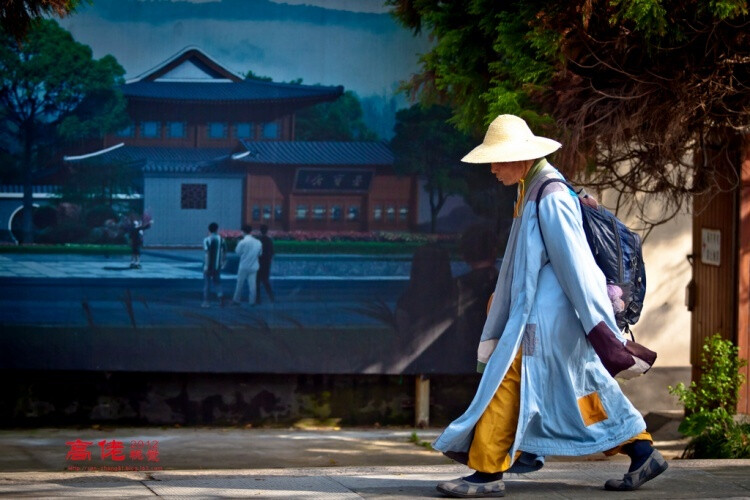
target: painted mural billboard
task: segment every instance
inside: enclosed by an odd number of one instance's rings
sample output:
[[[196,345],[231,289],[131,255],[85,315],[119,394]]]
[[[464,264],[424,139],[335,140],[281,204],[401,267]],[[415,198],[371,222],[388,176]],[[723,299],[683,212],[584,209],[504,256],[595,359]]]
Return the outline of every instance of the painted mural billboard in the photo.
[[[21,178],[8,167],[4,173],[0,204],[6,251],[0,254],[3,330],[0,334],[0,366],[14,369],[240,373],[445,374],[474,373],[476,365],[475,351],[497,274],[503,229],[509,221],[477,216],[460,194],[467,189],[454,174],[464,140],[429,137],[426,119],[445,124],[439,112],[419,114],[398,86],[412,76],[431,41],[400,27],[380,1],[97,0],[57,23],[78,43],[90,47],[93,60],[111,57],[123,69],[118,81],[125,113],[116,129],[66,142],[40,161],[34,177],[33,237],[38,249],[14,245],[24,238]],[[442,167],[441,174],[453,183],[445,193],[418,163]],[[440,149],[450,142],[453,154]]]

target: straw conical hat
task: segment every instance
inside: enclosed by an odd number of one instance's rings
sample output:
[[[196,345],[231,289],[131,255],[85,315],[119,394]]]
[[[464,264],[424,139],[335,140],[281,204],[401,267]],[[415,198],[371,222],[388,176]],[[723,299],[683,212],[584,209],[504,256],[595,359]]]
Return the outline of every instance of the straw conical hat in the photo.
[[[548,155],[560,148],[561,144],[554,140],[534,135],[524,120],[514,115],[499,115],[490,125],[482,143],[462,158],[462,162],[473,163],[486,163],[519,161],[537,159]]]

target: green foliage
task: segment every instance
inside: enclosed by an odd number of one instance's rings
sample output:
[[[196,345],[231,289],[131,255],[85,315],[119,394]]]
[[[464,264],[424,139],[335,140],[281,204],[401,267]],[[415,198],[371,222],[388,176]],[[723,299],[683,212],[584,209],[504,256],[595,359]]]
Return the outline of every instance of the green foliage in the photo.
[[[522,89],[525,84],[541,85],[548,84],[553,73],[553,57],[557,56],[559,43],[550,31],[530,31],[528,21],[531,14],[521,5],[518,11],[500,13],[497,17],[496,36],[493,48],[499,57],[488,66],[495,80],[503,82],[507,85]]]
[[[35,209],[33,213],[33,217],[34,226],[40,229],[44,229],[56,225],[57,221],[57,211],[55,207],[50,205],[45,205]]]
[[[76,141],[82,138],[93,137],[102,137],[107,133],[125,128],[129,123],[126,111],[126,102],[115,85],[121,84],[122,68],[112,55],[106,55],[93,66],[90,76],[92,82],[99,82],[98,86],[92,86],[87,92],[73,112],[69,113],[60,122],[57,131],[60,138],[67,141]]]
[[[448,104],[454,112],[449,121],[480,140],[489,122],[502,112],[523,116],[535,133],[560,140],[564,145],[553,161],[564,173],[597,189],[613,189],[635,200],[640,193],[657,200],[664,215],[655,220],[644,216],[649,210],[638,200],[633,207],[646,227],[672,218],[695,194],[711,192],[726,174],[715,160],[693,161],[697,154],[716,148],[716,158],[737,156],[736,131],[750,127],[750,70],[750,23],[747,0],[574,0],[566,3],[555,0],[459,0],[448,2],[413,0],[386,0],[397,20],[416,33],[427,31],[435,43],[421,58],[421,71],[401,86],[425,105]]]
[[[723,20],[726,19],[731,19],[748,14],[748,4],[746,0],[710,0],[708,3],[711,11],[716,17]]]
[[[416,432],[412,432],[408,440],[415,445],[423,447],[428,450],[432,451],[433,448],[430,442],[421,439]]]
[[[415,174],[422,176],[426,180],[425,189],[428,195],[431,211],[431,228],[434,233],[437,215],[449,196],[454,195],[464,195],[468,193],[464,167],[459,159],[469,151],[471,143],[466,135],[458,131],[448,121],[452,115],[449,108],[435,105],[426,108],[418,104],[410,108],[398,111],[396,115],[395,135],[390,144],[395,156],[394,167],[397,172],[408,175]]]
[[[30,193],[33,180],[32,171],[42,165],[47,157],[66,141],[98,137],[121,128],[127,124],[124,99],[118,87],[123,81],[124,70],[111,55],[97,60],[93,59],[91,48],[74,40],[70,33],[59,26],[55,21],[45,19],[33,23],[25,41],[20,45],[6,32],[0,32],[0,117],[0,150],[8,151],[23,176],[24,192]],[[31,242],[33,231],[31,217],[25,217],[23,224],[24,242]],[[30,203],[31,198],[27,196],[24,203]]]
[[[273,78],[266,76],[260,76],[255,74],[252,70],[248,70],[244,75],[245,79],[252,80],[271,82]]]
[[[62,187],[60,194],[62,201],[80,205],[84,210],[88,210],[92,207],[100,205],[112,206],[115,202],[114,195],[132,194],[137,191],[137,185],[140,179],[139,164],[126,162],[109,162],[105,163],[98,161],[85,160],[77,162],[72,166],[68,166],[69,172]]]
[[[373,141],[378,140],[377,135],[368,128],[363,120],[363,111],[357,95],[351,91],[347,91],[335,101],[322,103],[309,107],[297,112],[295,120],[295,139],[306,141]]]
[[[427,28],[435,38],[433,49],[421,58],[423,72],[403,86],[428,106],[437,102],[449,104],[454,111],[450,121],[463,131],[480,138],[488,123],[500,113],[518,113],[522,110],[541,113],[541,108],[528,98],[539,86],[549,82],[556,62],[560,60],[559,35],[549,30],[534,29],[532,23],[541,2],[496,2],[488,0],[464,0],[443,3],[419,2],[407,0],[388,0],[388,4],[394,7],[394,15],[406,26],[417,32]]]
[[[377,134],[370,130],[363,120],[363,110],[358,96],[353,91],[346,91],[337,100],[330,102],[325,102],[305,108],[297,112],[295,116],[295,139],[303,141],[374,141],[379,140]],[[245,78],[265,82],[273,82],[271,77],[257,75],[250,70],[245,73]],[[301,77],[285,83],[296,85],[300,85],[304,82]]]
[[[53,226],[51,226],[40,231],[35,239],[38,243],[45,244],[81,243],[85,241],[90,232],[90,230],[83,221],[77,220],[64,220]]]
[[[746,423],[737,423],[733,422],[725,429],[717,429],[707,430],[702,434],[691,440],[683,454],[683,458],[724,458],[729,459],[750,458],[750,424]]]
[[[303,109],[297,112],[295,116],[295,139],[303,141],[378,141],[378,136],[367,127],[363,120],[363,110],[358,96],[353,91],[345,91],[336,101],[320,103]],[[273,82],[271,77],[255,75],[251,70],[244,75],[246,79],[268,82]],[[301,77],[285,83],[295,85],[300,85],[304,82]]]
[[[660,0],[612,0],[612,6],[620,8],[619,12],[612,16],[610,23],[616,25],[624,20],[631,21],[636,29],[652,36],[662,36],[666,33],[667,24],[666,11]]]
[[[682,382],[675,387],[669,387],[670,394],[676,394],[685,407],[687,415],[679,427],[680,432],[693,438],[685,451],[685,456],[696,458],[741,458],[750,457],[750,425],[737,423],[734,418],[740,388],[744,382],[744,376],[739,371],[748,362],[738,357],[739,349],[731,342],[717,334],[708,338],[704,344],[701,358],[703,374],[698,382],[693,381],[688,388]]]
[[[117,221],[118,215],[110,205],[96,205],[87,210],[84,217],[86,225],[89,227],[95,227],[102,226],[109,220]]]
[[[123,83],[124,70],[112,56],[108,55],[98,60],[93,60],[91,48],[74,40],[70,33],[51,20],[44,20],[34,25],[25,42],[20,46],[3,32],[0,42],[0,103],[8,120],[17,127],[16,133],[21,143],[25,132],[39,138],[42,128],[49,127],[67,137],[83,138],[79,134],[85,133],[84,137],[113,131],[125,125],[127,119],[124,113],[124,100],[116,86]],[[89,120],[95,121],[96,127],[86,126]]]

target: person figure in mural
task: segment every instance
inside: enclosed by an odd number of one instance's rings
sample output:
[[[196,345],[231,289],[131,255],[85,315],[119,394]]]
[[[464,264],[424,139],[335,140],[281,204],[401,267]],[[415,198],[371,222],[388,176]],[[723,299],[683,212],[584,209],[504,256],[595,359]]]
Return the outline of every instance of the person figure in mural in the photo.
[[[259,258],[262,253],[262,245],[260,241],[252,236],[252,227],[246,224],[242,229],[243,237],[238,243],[235,249],[235,253],[239,256],[239,261],[236,285],[232,303],[234,305],[239,305],[241,301],[243,286],[247,283],[249,294],[249,304],[255,306],[257,286],[256,277],[259,267]]]
[[[473,224],[463,232],[459,241],[459,250],[461,255],[470,267],[471,271],[456,278],[458,296],[457,325],[459,336],[463,341],[463,347],[460,352],[462,357],[466,359],[466,365],[473,369],[476,365],[476,344],[479,340],[487,317],[487,305],[496,285],[498,274],[496,263],[499,250],[497,234],[484,224]]]
[[[449,251],[436,245],[425,245],[416,249],[412,259],[409,282],[405,290],[396,302],[395,319],[398,336],[398,344],[395,351],[400,359],[407,363],[403,368],[411,364],[429,347],[435,345],[442,339],[452,340],[450,335],[454,330],[456,315],[456,284],[451,272]],[[446,365],[441,366],[441,370],[449,370],[448,364],[455,365],[456,359],[446,360]]]
[[[268,226],[264,224],[260,226],[261,235],[258,238],[262,245],[262,252],[259,258],[259,267],[256,278],[256,291],[255,304],[261,304],[261,299],[260,288],[262,284],[271,302],[275,302],[275,298],[270,283],[270,272],[271,264],[274,253],[274,247],[272,238],[268,234]]]
[[[466,163],[491,164],[491,170],[502,184],[519,186],[510,235],[478,349],[478,364],[482,377],[473,400],[464,414],[450,424],[434,442],[433,447],[476,472],[436,486],[445,495],[456,497],[492,497],[504,495],[503,472],[530,472],[542,468],[545,455],[627,454],[632,462],[623,477],[605,481],[606,490],[633,490],[667,470],[668,464],[655,448],[643,418],[624,395],[614,377],[627,377],[645,373],[657,354],[624,339],[617,326],[604,277],[591,255],[585,236],[577,196],[560,182],[549,183],[536,207],[537,190],[545,179],[563,177],[544,157],[562,147],[557,141],[534,135],[524,120],[514,115],[500,115],[490,125],[482,143],[463,158]]]
[[[212,291],[213,287],[216,287],[216,293],[220,306],[223,302],[223,293],[220,278],[221,270],[225,264],[226,254],[226,242],[218,233],[219,225],[215,222],[211,222],[208,227],[209,235],[203,240],[204,258],[204,283],[202,307],[206,308],[210,307],[209,296]]]
[[[127,233],[131,248],[131,256],[130,269],[141,269],[140,256],[141,258],[141,251],[144,241],[144,231],[152,227],[153,221],[147,213],[144,213],[142,217],[139,218],[135,215],[131,216],[127,229]]]

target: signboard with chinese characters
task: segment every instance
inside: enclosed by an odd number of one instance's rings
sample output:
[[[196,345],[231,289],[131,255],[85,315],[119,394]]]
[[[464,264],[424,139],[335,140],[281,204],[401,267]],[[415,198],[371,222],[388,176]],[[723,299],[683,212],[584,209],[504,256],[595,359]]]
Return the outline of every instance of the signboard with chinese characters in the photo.
[[[702,228],[701,233],[702,244],[701,245],[701,261],[703,264],[715,266],[720,266],[721,262],[720,258],[721,244],[721,231],[717,230]]]
[[[369,191],[374,172],[366,169],[343,169],[299,168],[296,172],[294,183],[294,190],[297,192],[329,192],[333,191],[338,192],[355,192],[360,193]]]

